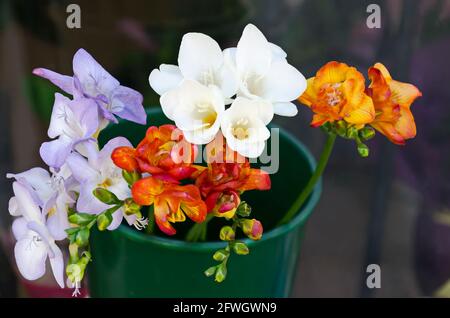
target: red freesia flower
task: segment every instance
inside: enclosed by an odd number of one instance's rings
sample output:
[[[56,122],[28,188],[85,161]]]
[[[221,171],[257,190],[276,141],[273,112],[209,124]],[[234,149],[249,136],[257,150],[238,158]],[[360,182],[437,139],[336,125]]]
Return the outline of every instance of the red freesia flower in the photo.
[[[149,173],[162,179],[170,180],[174,182],[183,179],[191,177],[194,173],[202,170],[204,168],[192,164],[196,156],[198,151],[196,146],[186,141],[181,131],[173,125],[163,125],[159,127],[153,126],[148,128],[145,138],[140,142],[137,148],[125,147],[116,148],[113,152],[111,157],[114,163],[119,167],[129,172],[136,171]]]
[[[236,210],[240,203],[240,199],[239,195],[243,192],[249,190],[266,190],[270,189],[271,185],[269,174],[262,170],[258,169],[252,169],[248,160],[235,152],[228,148],[221,135],[218,135],[214,141],[208,145],[206,149],[208,166],[197,178],[195,183],[199,190],[207,205],[209,213],[213,213],[217,216],[229,218],[233,217]]]
[[[154,177],[146,177],[135,182],[131,188],[133,200],[140,205],[147,206],[154,205],[154,212],[155,220],[159,228],[165,233],[169,235],[173,235],[177,232],[170,223],[183,222],[186,220],[186,215],[195,222],[199,223],[205,220],[207,210],[206,205],[201,198],[200,193],[197,187],[193,185],[186,185],[182,186],[174,183],[166,182]]]

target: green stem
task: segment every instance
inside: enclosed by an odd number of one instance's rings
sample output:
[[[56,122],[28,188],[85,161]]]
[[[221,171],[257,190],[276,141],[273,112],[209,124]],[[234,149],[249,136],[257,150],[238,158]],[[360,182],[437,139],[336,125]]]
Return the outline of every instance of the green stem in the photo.
[[[188,232],[186,236],[186,241],[191,242],[196,242],[200,239],[206,240],[207,228],[207,226],[208,222],[215,216],[212,214],[208,214],[206,218],[202,223],[198,223],[194,224]]]
[[[306,186],[297,198],[294,203],[288,211],[281,220],[278,224],[283,224],[287,223],[295,216],[311,193],[324,171],[333,148],[336,137],[336,134],[330,133],[327,139],[316,168],[307,185]]]
[[[155,219],[153,205],[150,205],[148,209],[148,223],[146,228],[146,232],[149,234],[153,234],[154,233],[155,223]]]

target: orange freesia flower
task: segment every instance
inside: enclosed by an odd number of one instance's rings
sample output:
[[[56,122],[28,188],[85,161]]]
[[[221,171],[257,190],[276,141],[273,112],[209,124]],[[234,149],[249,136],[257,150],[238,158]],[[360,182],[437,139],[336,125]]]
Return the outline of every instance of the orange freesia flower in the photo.
[[[196,185],[200,190],[201,194],[205,199],[209,213],[214,213],[215,216],[230,218],[234,216],[236,210],[240,203],[240,194],[245,191],[250,190],[268,190],[271,186],[270,176],[263,170],[251,168],[248,160],[230,149],[224,141],[223,136],[219,134],[206,148],[208,167],[204,171],[200,173],[196,180]]]
[[[148,128],[145,138],[140,142],[136,149],[128,147],[119,147],[114,150],[111,157],[114,163],[119,167],[130,172],[134,171],[143,172],[147,172],[153,175],[158,175],[162,178],[170,179],[175,181],[190,177],[195,172],[203,169],[199,166],[192,165],[198,151],[196,146],[187,142],[184,137],[181,131],[173,125],[163,125],[159,127],[153,126]]]
[[[165,233],[169,235],[173,235],[177,232],[170,223],[181,222],[185,221],[186,215],[195,222],[199,223],[204,221],[207,213],[206,205],[202,200],[198,188],[193,185],[188,185],[182,186],[174,183],[166,182],[154,177],[146,177],[135,182],[131,190],[133,199],[138,205],[148,206],[154,204],[154,212],[155,220],[159,228]]]
[[[353,67],[349,67],[347,64],[334,61],[328,63],[317,72],[315,77],[307,79],[307,88],[303,95],[299,97],[299,101],[311,108],[314,114],[311,126],[316,127],[320,126],[328,122],[332,122],[342,120],[359,128],[373,121],[375,117],[375,113],[374,106],[370,97],[365,94],[365,80],[362,74]]]
[[[371,124],[374,128],[386,136],[392,142],[396,144],[403,145],[407,139],[413,138],[416,134],[416,127],[413,115],[409,108],[416,98],[423,94],[414,85],[393,80],[390,74],[384,65],[380,63],[376,63],[375,65],[369,68],[368,73],[371,83],[367,91],[370,96],[372,97],[377,115],[375,119]]]

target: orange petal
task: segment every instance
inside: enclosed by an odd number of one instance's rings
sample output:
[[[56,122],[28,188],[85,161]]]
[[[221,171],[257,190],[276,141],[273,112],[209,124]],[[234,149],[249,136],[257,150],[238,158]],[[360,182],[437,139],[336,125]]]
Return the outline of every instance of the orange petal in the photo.
[[[313,118],[310,124],[311,127],[316,128],[321,126],[326,123],[329,119],[323,115],[316,114],[312,116],[314,117]]]
[[[396,129],[399,133],[404,139],[410,139],[415,137],[416,135],[416,127],[415,123],[414,118],[411,112],[408,108],[401,108],[400,111],[400,117],[395,126]]]
[[[389,122],[375,122],[371,123],[371,126],[384,135],[393,143],[399,145],[403,145],[405,144],[405,140],[395,128],[393,124]]]
[[[326,64],[316,73],[316,77],[313,84],[314,86],[314,90],[317,91],[325,84],[335,83],[339,83],[343,82],[346,78],[346,74],[349,68],[347,64],[335,61],[331,61]]]
[[[399,81],[392,80],[389,85],[392,94],[391,98],[394,103],[399,105],[402,107],[410,107],[414,100],[422,95],[418,88],[411,84],[399,82]]]
[[[131,190],[133,199],[137,204],[147,206],[153,204],[155,197],[162,193],[164,189],[164,185],[162,181],[152,177],[146,177],[135,182],[133,185]]]
[[[305,105],[309,107],[313,104],[316,99],[317,101],[317,93],[315,89],[314,88],[314,83],[315,77],[312,77],[307,80],[307,87],[305,91],[298,99],[298,101]]]
[[[155,201],[154,210],[154,214],[156,223],[162,232],[163,232],[168,235],[172,235],[176,234],[176,230],[173,228],[168,220],[168,217],[170,213],[168,203],[164,200],[159,199]]]
[[[243,191],[252,190],[269,190],[271,187],[271,181],[270,177],[268,173],[260,169],[250,169],[250,173],[246,182],[245,183],[239,190]]]
[[[123,169],[130,172],[138,170],[138,164],[135,158],[135,149],[130,147],[119,147],[115,149],[114,150],[111,155],[111,158],[115,165],[122,169]]]
[[[371,123],[375,118],[375,111],[372,99],[364,93],[362,99],[356,107],[356,108],[349,113],[344,115],[344,120],[349,123],[357,125]]]

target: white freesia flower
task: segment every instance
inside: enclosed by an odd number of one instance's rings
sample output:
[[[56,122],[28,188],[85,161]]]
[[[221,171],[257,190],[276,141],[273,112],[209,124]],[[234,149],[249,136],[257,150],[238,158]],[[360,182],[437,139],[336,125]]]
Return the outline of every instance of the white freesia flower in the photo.
[[[115,194],[121,201],[131,197],[131,192],[127,183],[122,176],[122,170],[115,165],[111,159],[111,153],[115,148],[123,146],[132,147],[132,145],[126,138],[120,137],[116,137],[108,142],[100,151],[91,147],[87,159],[76,153],[71,153],[67,159],[67,163],[71,170],[75,179],[80,183],[80,190],[77,202],[77,211],[85,213],[98,214],[112,207],[97,199],[92,192],[97,188],[101,187]],[[128,223],[135,226],[140,229],[147,221],[143,219],[137,219],[135,215],[127,216],[124,212],[123,207],[113,213],[113,221],[108,227],[109,230],[115,230],[121,223],[124,216]]]
[[[263,113],[265,108],[267,112],[267,107],[260,104],[265,102],[264,101],[258,100],[252,100],[242,97],[237,97],[229,109],[225,110],[221,123],[221,127],[222,133],[226,139],[228,146],[233,150],[246,157],[252,158],[256,158],[263,152],[265,145],[265,141],[270,137],[270,133],[266,126],[266,125],[262,118],[267,118],[267,114]]]
[[[159,69],[155,69],[150,73],[149,80],[150,85],[158,94],[163,95],[180,84],[183,79],[194,80],[206,86],[213,85],[217,86],[223,94],[224,98],[228,98],[236,94],[237,86],[237,82],[234,74],[227,64],[224,63],[224,58],[222,50],[216,41],[207,35],[200,33],[186,33],[183,37],[180,47],[178,58],[178,66],[174,65],[162,64]]]
[[[244,30],[236,48],[232,48],[225,50],[226,63],[234,70],[239,81],[238,96],[243,96],[252,99],[262,99],[268,101],[272,104],[274,113],[278,115],[287,116],[295,116],[298,111],[296,106],[291,102],[300,96],[306,90],[306,79],[299,71],[287,62],[286,57],[286,53],[279,47],[269,42],[258,28],[249,23]]]
[[[29,280],[35,280],[41,277],[45,274],[47,256],[49,258],[52,270],[59,287],[64,288],[64,266],[62,252],[56,244],[54,239],[45,225],[45,217],[33,197],[31,188],[17,181],[13,183],[13,189],[15,196],[10,200],[9,209],[10,214],[18,217],[13,223],[13,233],[17,241],[14,250],[15,257],[18,268],[23,277]]]
[[[220,128],[220,123],[222,115],[225,109],[224,101],[220,91],[217,87],[212,85],[207,87],[191,80],[185,80],[179,87],[168,92],[161,97],[161,106],[165,114],[169,119],[174,120],[177,127],[183,131],[184,136],[188,142],[195,144],[205,144],[212,141]]]
[[[30,169],[21,173],[15,174],[7,174],[7,178],[14,178],[18,181],[29,186],[32,190],[30,194],[34,197],[35,202],[39,205],[46,217],[46,225],[53,237],[57,240],[61,240],[67,237],[66,229],[70,227],[67,215],[68,207],[73,205],[75,201],[73,197],[73,191],[77,190],[78,184],[75,179],[71,177],[71,173],[67,166],[64,164],[58,172],[51,168],[52,175],[46,170],[38,167]]]

